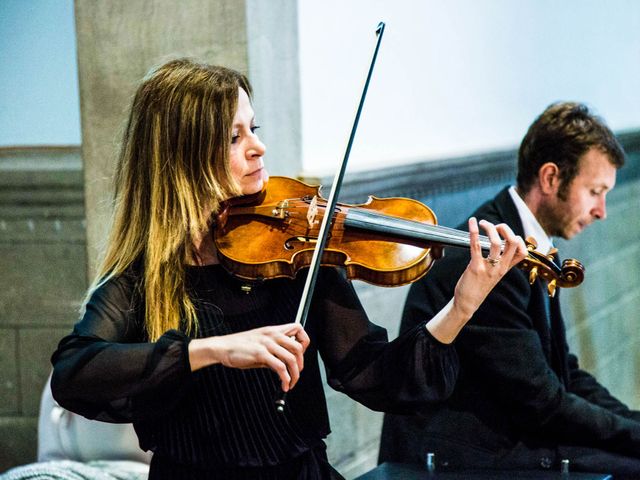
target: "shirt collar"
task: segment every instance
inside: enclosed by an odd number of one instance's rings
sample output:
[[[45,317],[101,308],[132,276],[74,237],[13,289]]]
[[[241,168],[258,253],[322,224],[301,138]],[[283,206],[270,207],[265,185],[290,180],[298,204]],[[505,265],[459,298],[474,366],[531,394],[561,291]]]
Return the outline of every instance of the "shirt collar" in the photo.
[[[553,247],[553,243],[552,238],[548,236],[532,212],[517,192],[515,186],[511,186],[509,189],[509,193],[516,207],[523,226],[525,238],[532,237],[536,240],[537,244],[536,250],[541,253],[547,254]]]

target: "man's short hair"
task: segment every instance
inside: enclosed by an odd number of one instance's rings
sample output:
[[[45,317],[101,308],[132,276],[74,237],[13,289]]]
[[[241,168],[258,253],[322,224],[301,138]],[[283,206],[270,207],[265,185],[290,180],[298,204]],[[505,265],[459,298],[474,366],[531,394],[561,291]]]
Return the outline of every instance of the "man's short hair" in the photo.
[[[622,147],[603,119],[592,114],[586,105],[573,102],[558,102],[550,105],[530,126],[519,148],[517,182],[518,189],[526,194],[534,184],[541,166],[548,162],[552,162],[558,165],[561,183],[559,195],[565,192],[578,172],[580,158],[592,148],[596,147],[608,156],[611,163],[618,169],[624,164],[625,154]]]

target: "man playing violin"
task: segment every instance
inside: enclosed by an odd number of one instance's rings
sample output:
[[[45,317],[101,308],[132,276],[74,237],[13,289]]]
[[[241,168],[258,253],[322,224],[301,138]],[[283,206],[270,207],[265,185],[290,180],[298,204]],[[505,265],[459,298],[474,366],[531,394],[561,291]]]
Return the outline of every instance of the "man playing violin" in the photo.
[[[317,479],[342,478],[327,462],[324,440],[330,430],[318,359],[321,353],[330,385],[373,409],[406,412],[448,397],[458,373],[458,358],[451,342],[501,277],[527,254],[524,242],[506,226],[480,222],[491,243],[490,255],[500,256],[502,241],[506,244],[499,267],[491,266],[482,255],[478,224],[473,218],[468,225],[471,235],[471,258],[460,277],[454,297],[439,311],[391,343],[383,329],[370,323],[350,283],[334,268],[322,268],[305,328],[293,322],[304,284],[304,272],[293,279],[279,278],[249,284],[229,274],[220,265],[212,235],[223,200],[262,191],[268,178],[263,161],[265,147],[258,137],[247,77],[230,69],[201,64],[186,59],[172,61],[153,70],[140,85],[133,101],[117,168],[113,226],[102,266],[88,294],[83,315],[71,334],[62,339],[53,357],[52,393],[61,406],[87,417],[109,422],[133,422],[142,449],[153,451],[149,479]],[[285,410],[278,413],[274,403],[284,390],[289,393]]]
[[[579,368],[578,359],[568,349],[563,321],[557,296],[550,299],[540,278],[530,285],[527,273],[514,269],[504,277],[455,340],[461,363],[460,375],[452,396],[447,401],[413,416],[387,415],[384,422],[380,461],[423,462],[426,452],[433,452],[439,469],[523,469],[558,468],[562,459],[569,459],[572,470],[607,472],[640,479],[640,412],[631,410],[613,396],[589,374]],[[583,105],[575,103],[557,103],[548,107],[531,125],[519,148],[517,186],[503,189],[497,196],[480,207],[473,215],[496,223],[505,222],[519,235],[536,238],[539,251],[545,253],[552,248],[552,237],[573,238],[594,221],[606,218],[606,195],[614,187],[617,169],[624,164],[624,152],[609,128]],[[405,306],[401,331],[406,331],[437,311],[453,293],[456,278],[468,260],[468,252],[449,248],[444,258],[435,264],[428,276],[412,285]]]

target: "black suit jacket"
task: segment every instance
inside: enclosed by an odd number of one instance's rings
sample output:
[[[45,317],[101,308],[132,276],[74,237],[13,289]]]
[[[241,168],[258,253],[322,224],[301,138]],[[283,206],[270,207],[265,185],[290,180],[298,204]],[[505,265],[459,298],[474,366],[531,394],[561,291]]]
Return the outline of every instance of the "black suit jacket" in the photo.
[[[453,394],[448,401],[428,408],[414,416],[386,415],[384,424],[380,456],[380,461],[423,462],[427,452],[435,452],[440,463],[455,467],[496,468],[538,466],[542,456],[553,456],[560,445],[583,446],[640,458],[640,412],[632,411],[614,397],[589,374],[579,368],[577,358],[569,352],[558,298],[548,299],[545,286],[540,279],[530,286],[527,273],[514,267],[499,283],[460,334],[455,343],[461,362],[460,375]],[[412,285],[406,303],[401,327],[403,331],[436,314],[452,297],[455,284],[469,261],[468,250],[448,248],[445,257],[437,262],[427,276]],[[507,223],[516,234],[523,235],[523,228],[516,208],[506,188],[492,200],[481,206],[474,214],[478,219],[485,219],[493,223]]]

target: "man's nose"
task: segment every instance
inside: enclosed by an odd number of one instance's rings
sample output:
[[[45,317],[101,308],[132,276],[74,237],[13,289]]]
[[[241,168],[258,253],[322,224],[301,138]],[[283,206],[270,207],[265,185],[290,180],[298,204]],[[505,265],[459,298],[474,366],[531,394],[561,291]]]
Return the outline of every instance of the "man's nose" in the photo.
[[[597,219],[603,220],[606,219],[607,215],[606,208],[606,197],[602,196],[594,208],[592,212],[592,215]]]

